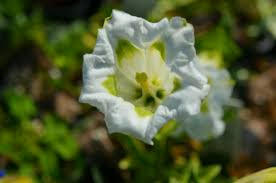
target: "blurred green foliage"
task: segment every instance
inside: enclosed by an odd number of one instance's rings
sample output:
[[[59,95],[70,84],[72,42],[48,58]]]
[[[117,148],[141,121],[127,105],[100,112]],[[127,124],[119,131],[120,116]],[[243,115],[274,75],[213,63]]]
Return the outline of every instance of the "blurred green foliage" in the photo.
[[[219,176],[221,169],[221,165],[215,165],[203,166],[200,162],[198,155],[196,153],[192,153],[189,157],[177,156],[172,156],[170,150],[173,149],[173,144],[166,138],[164,139],[155,141],[155,145],[153,149],[150,150],[145,148],[141,143],[135,140],[129,139],[124,141],[122,138],[122,140],[124,147],[127,152],[128,156],[120,161],[119,167],[124,170],[129,169],[133,174],[132,182],[159,182],[182,183],[209,183],[219,181],[227,182],[231,182],[231,179],[227,179]],[[182,146],[177,147],[182,150],[186,147]]]
[[[82,106],[80,114],[76,114],[72,121],[61,115],[55,108],[55,94],[59,91],[65,92],[77,100],[80,91],[82,58],[83,53],[91,52],[95,43],[98,29],[102,26],[105,18],[109,16],[112,8],[121,8],[117,1],[105,2],[87,18],[81,19],[77,18],[67,22],[48,18],[44,10],[45,4],[27,0],[0,0],[0,43],[4,43],[0,48],[0,70],[4,73],[13,71],[8,66],[12,63],[18,64],[21,60],[13,60],[14,56],[23,48],[28,47],[30,43],[42,51],[42,60],[47,60],[46,72],[40,64],[38,69],[32,69],[33,74],[29,81],[42,78],[43,91],[44,95],[37,97],[31,92],[30,86],[14,85],[10,86],[9,81],[1,82],[0,95],[0,169],[6,169],[9,174],[29,176],[37,183],[67,182],[93,182],[100,183],[111,179],[105,178],[114,170],[107,165],[112,164],[121,172],[117,177],[123,177],[124,182],[150,182],[193,183],[232,182],[232,178],[227,174],[225,165],[219,165],[219,160],[215,164],[209,163],[201,163],[200,149],[186,147],[190,140],[185,135],[178,139],[169,136],[175,126],[170,123],[159,133],[153,147],[149,147],[129,137],[117,135],[112,136],[115,148],[120,150],[118,154],[113,153],[114,162],[107,158],[107,162],[87,161],[92,155],[86,152],[96,151],[98,147],[91,145],[89,151],[83,146],[78,137],[83,135],[83,125],[78,123],[94,123],[89,120],[91,107]],[[242,34],[251,26],[261,26],[262,21],[256,10],[255,1],[247,0],[243,1],[235,0],[208,0],[204,1],[194,0],[157,0],[154,9],[148,13],[149,20],[158,20],[164,17],[179,16],[185,17],[190,22],[194,24],[196,29],[196,46],[198,52],[209,51],[215,51],[221,54],[226,66],[230,68],[239,58],[246,54],[242,46],[250,43],[238,41],[237,36],[238,29],[243,29]],[[229,109],[226,113],[225,120],[229,122],[235,119],[237,111]],[[239,28],[240,15],[248,21]],[[182,153],[172,153],[177,146]],[[2,74],[1,79],[7,76]],[[87,137],[91,137],[91,131]]]
[[[62,174],[59,166],[62,161],[72,161],[76,160],[79,149],[76,141],[72,134],[72,132],[64,122],[64,121],[52,115],[46,114],[41,117],[41,123],[32,117],[37,116],[37,108],[36,106],[29,96],[11,89],[9,89],[4,91],[1,97],[6,107],[6,116],[10,117],[1,123],[0,134],[0,150],[1,156],[8,158],[10,162],[10,166],[17,169],[19,174],[24,175],[28,175],[41,180],[44,182],[51,182],[50,176],[55,179],[62,178]]]

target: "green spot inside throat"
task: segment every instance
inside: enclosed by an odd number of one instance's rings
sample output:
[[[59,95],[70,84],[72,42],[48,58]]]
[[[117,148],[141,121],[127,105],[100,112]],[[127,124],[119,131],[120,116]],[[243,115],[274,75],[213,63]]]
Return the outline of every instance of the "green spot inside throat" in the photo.
[[[135,107],[135,110],[138,115],[142,117],[146,117],[152,115],[152,112],[143,107]]]
[[[180,89],[181,87],[181,83],[180,79],[179,79],[175,77],[173,81],[173,88],[172,92],[174,92]]]
[[[107,79],[101,84],[103,85],[105,89],[107,89],[108,92],[115,96],[117,95],[116,84],[115,75],[111,75],[107,77]]]
[[[166,54],[165,45],[164,43],[160,41],[156,41],[152,46],[152,48],[154,48],[159,51],[162,58],[165,63]]]
[[[209,110],[207,98],[206,98],[202,101],[201,105],[200,112],[205,113],[209,112]]]
[[[115,50],[116,52],[118,64],[121,65],[124,58],[125,62],[126,60],[130,60],[134,57],[135,53],[140,52],[139,48],[136,47],[128,41],[121,39],[123,40],[119,40],[118,42]]]

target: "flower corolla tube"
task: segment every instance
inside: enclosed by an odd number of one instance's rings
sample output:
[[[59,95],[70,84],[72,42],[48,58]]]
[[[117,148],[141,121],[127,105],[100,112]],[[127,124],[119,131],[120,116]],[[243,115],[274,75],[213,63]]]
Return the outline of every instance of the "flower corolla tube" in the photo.
[[[152,139],[161,127],[170,120],[179,119],[184,120],[186,116],[195,114],[200,111],[201,101],[208,93],[209,87],[207,79],[199,70],[196,66],[195,62],[197,58],[194,46],[194,33],[192,25],[186,22],[186,20],[180,17],[175,17],[169,20],[165,18],[155,24],[138,17],[132,16],[121,11],[113,10],[111,17],[106,19],[103,28],[99,29],[96,44],[94,48],[93,53],[84,55],[83,73],[83,86],[80,98],[80,102],[87,103],[95,107],[105,115],[105,121],[109,133],[117,132],[133,136],[149,144],[153,144]]]

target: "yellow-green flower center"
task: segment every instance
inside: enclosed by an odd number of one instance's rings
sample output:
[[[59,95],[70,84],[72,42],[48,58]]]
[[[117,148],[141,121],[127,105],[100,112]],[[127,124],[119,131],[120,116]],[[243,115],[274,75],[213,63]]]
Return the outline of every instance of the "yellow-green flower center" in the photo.
[[[137,94],[137,100],[143,99],[142,100],[144,101],[144,105],[145,107],[155,109],[157,105],[159,105],[166,95],[166,90],[162,88],[161,81],[157,78],[149,78],[145,72],[140,72],[142,73],[137,72],[135,78],[136,81],[140,87],[140,88],[136,90]]]
[[[179,77],[168,68],[165,62],[165,46],[161,41],[157,41],[152,44],[148,48],[144,49],[139,48],[125,40],[119,40],[115,49],[116,55],[116,63],[115,74],[109,77],[103,82],[103,86],[112,94],[121,97],[125,100],[130,102],[135,105],[137,114],[141,116],[145,116],[149,115],[156,110],[156,109],[165,98],[170,94],[181,87],[181,83]]]

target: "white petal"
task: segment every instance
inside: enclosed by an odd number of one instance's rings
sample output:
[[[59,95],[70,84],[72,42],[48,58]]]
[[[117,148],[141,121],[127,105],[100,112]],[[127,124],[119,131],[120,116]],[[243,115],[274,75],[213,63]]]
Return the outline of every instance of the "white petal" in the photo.
[[[96,44],[94,50],[93,54],[85,54],[84,56],[83,71],[83,83],[82,94],[87,94],[103,92],[107,92],[107,91],[103,86],[102,84],[106,78],[114,73],[113,64],[114,66],[114,58],[112,49],[108,41],[105,30],[101,29],[100,29],[98,33],[98,36]]]
[[[199,70],[208,77],[209,82],[211,86],[210,88],[210,92],[208,95],[208,100],[217,105],[226,105],[229,103],[233,89],[233,81],[230,76],[229,72],[225,69],[217,68],[216,66],[218,61],[214,60],[214,58],[207,61],[206,61],[202,58],[198,60],[196,60],[195,65],[197,68]],[[204,58],[204,59],[208,59],[209,58]]]
[[[167,30],[165,36],[164,34],[164,39],[166,43],[168,51],[168,61],[170,65],[172,63],[179,66],[185,65],[188,62],[193,60],[195,58],[196,54],[194,47],[194,33],[192,25],[188,24],[184,26],[180,27],[175,27],[173,22],[177,21],[175,20],[177,19],[172,19],[170,25],[169,29]]]
[[[151,139],[155,135],[152,131],[150,139],[146,133],[146,132],[150,125],[154,127],[154,123],[151,122],[151,116],[145,117],[140,117],[135,111],[135,106],[130,103],[125,101],[121,98],[113,96],[108,94],[102,93],[98,93],[96,94],[87,95],[83,95],[79,98],[81,102],[87,103],[98,108],[101,112],[105,114],[105,120],[109,133],[120,132],[137,138],[149,144],[153,144]]]
[[[187,24],[185,19],[179,17],[175,17],[170,20],[170,25],[164,34],[162,38],[165,42],[166,46],[166,54],[167,52],[166,63],[170,66],[171,70],[183,78],[183,82],[193,85],[197,87],[202,88],[207,84],[207,78],[202,74],[201,74],[193,63],[197,60],[196,53],[194,46],[194,32],[193,28],[191,24]]]
[[[111,45],[110,44],[107,36],[106,31],[105,29],[99,29],[96,44],[93,51],[93,55],[96,55],[101,58],[101,62],[99,66],[97,64],[97,67],[101,67],[107,66],[102,64],[104,64],[111,65],[109,64],[114,64],[114,57]]]
[[[176,130],[176,134],[185,131],[192,137],[200,140],[204,140],[208,139],[212,137],[216,137],[222,134],[225,128],[224,122],[220,119],[223,117],[224,110],[223,112],[223,105],[227,105],[229,103],[233,87],[229,73],[224,69],[218,69],[213,66],[209,64],[205,64],[205,62],[195,62],[195,66],[209,78],[210,86],[210,91],[208,95],[205,99],[207,101],[207,105],[208,111],[203,111],[200,113],[195,115],[191,115],[187,118],[178,120],[182,123],[180,128]]]
[[[114,10],[113,9],[111,17],[113,17],[112,18],[104,27],[108,33],[111,45],[114,47],[119,39],[125,39],[129,41],[135,45],[141,48],[145,48],[147,45],[161,35],[160,34],[164,32],[165,28],[166,30],[169,24],[167,19],[162,19],[160,22],[156,23],[151,23],[141,18],[129,15],[129,14],[120,11]]]
[[[194,62],[190,62],[185,65],[176,67],[175,69],[177,74],[183,77],[183,83],[187,85],[188,84],[193,85],[201,89],[207,86],[204,85],[207,85],[207,80],[206,76],[201,73],[196,67]]]
[[[171,111],[167,106],[161,105],[157,108],[157,109],[151,120],[151,122],[147,129],[146,134],[146,138],[148,139],[152,139],[161,127],[170,120],[175,118],[173,117],[176,116],[176,110],[172,109]]]
[[[90,54],[86,54],[85,56],[84,54],[83,74],[83,83],[82,94],[88,93],[92,93],[107,92],[107,91],[103,86],[102,84],[107,77],[113,74],[114,74],[114,70],[112,67],[108,66],[104,67],[99,65],[107,65],[105,64],[104,64],[102,59],[99,57],[95,55]]]
[[[229,102],[232,92],[233,88],[233,84],[230,75],[227,70],[223,69],[219,70],[214,68],[209,68],[209,67],[205,69],[206,76],[207,75],[212,80],[211,83],[212,86],[211,87],[210,93],[208,97],[213,101],[221,105],[227,105],[228,101]]]
[[[209,113],[199,113],[201,114],[194,115],[187,118],[185,120],[181,125],[178,130],[178,132],[186,131],[190,137],[200,140],[207,140],[211,138],[216,137],[220,135],[224,132],[225,126],[223,121],[213,116]]]
[[[167,98],[162,105],[166,106],[169,110],[174,110],[175,112],[175,116],[173,116],[182,120],[191,115],[197,114],[200,110],[200,107],[201,101],[207,94],[209,90],[209,86],[205,84],[205,89],[201,90],[193,86],[187,86],[180,90],[167,97]]]

